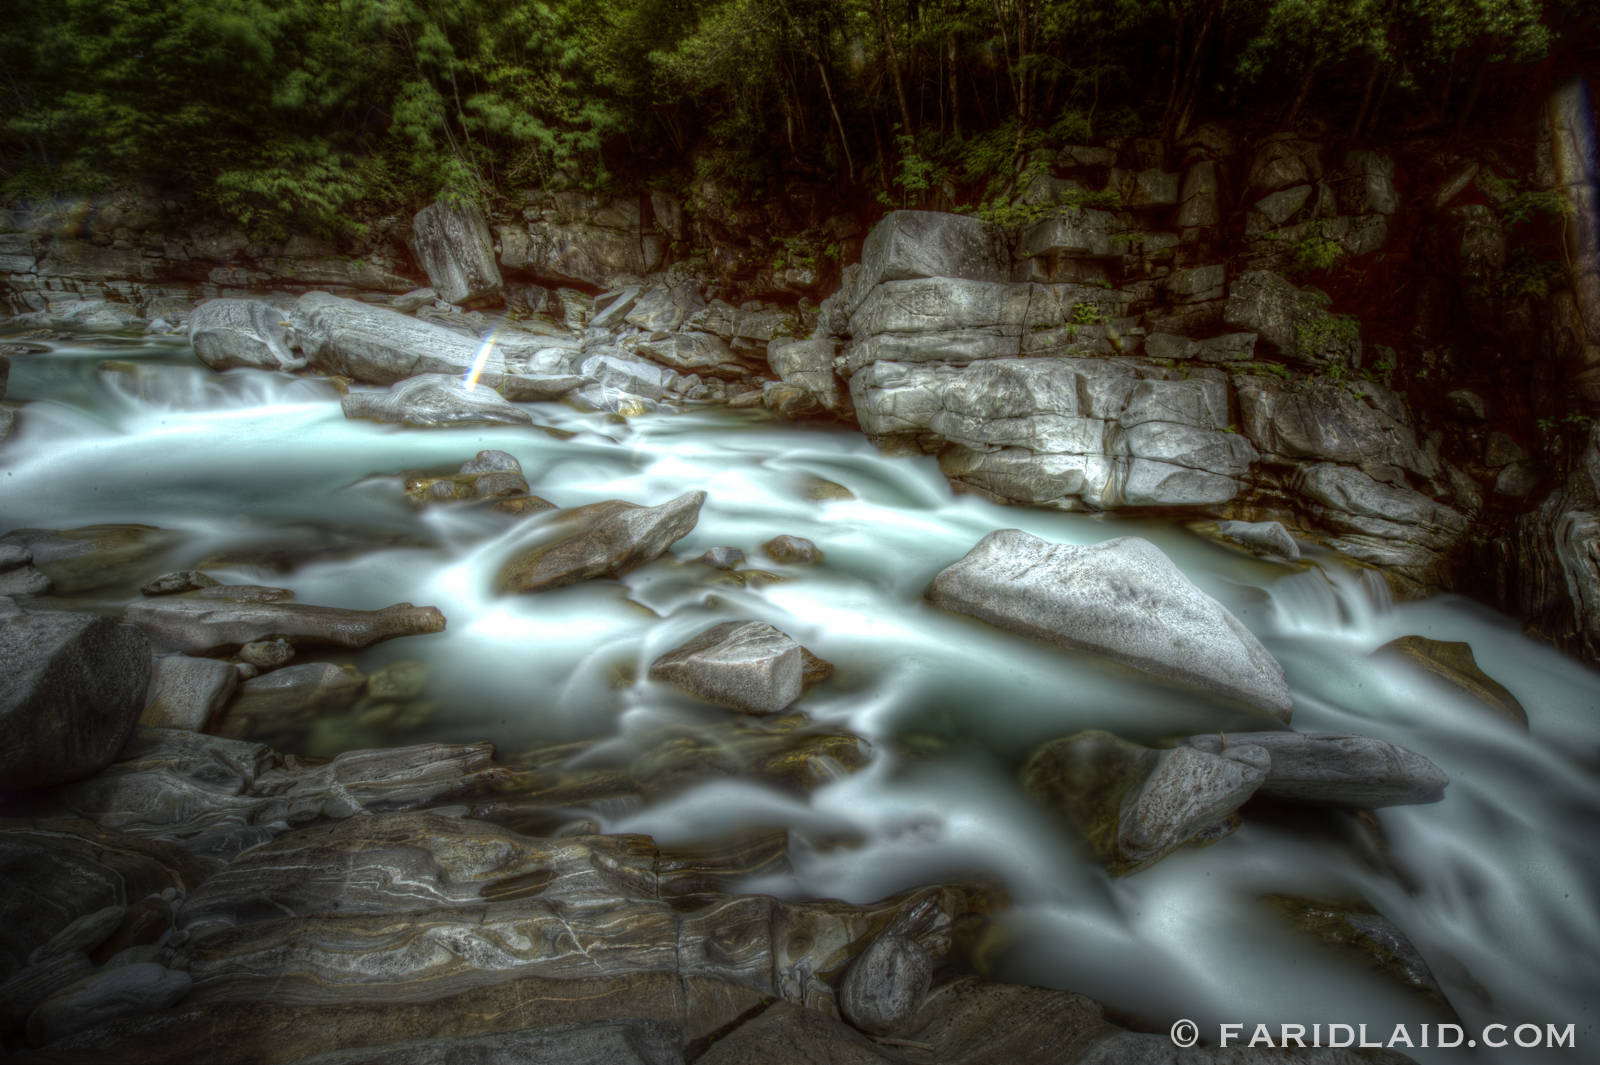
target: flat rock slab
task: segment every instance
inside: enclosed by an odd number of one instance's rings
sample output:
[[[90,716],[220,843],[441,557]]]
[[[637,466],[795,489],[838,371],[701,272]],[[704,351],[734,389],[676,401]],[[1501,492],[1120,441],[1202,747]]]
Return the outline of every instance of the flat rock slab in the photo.
[[[45,787],[90,776],[110,764],[137,722],[151,673],[150,641],[140,629],[93,614],[53,612],[0,617],[0,794]]]
[[[618,578],[658,558],[664,551],[694,528],[707,493],[696,490],[655,507],[643,507],[620,500],[611,500],[578,508],[554,519],[567,534],[555,541],[515,554],[502,568],[495,583],[502,594],[543,592],[595,577]]]
[[[782,710],[802,696],[802,647],[788,636],[769,624],[752,622],[727,622],[711,628],[652,662],[649,678],[676,684],[711,703],[748,713],[770,713]]]
[[[1439,802],[1450,779],[1434,763],[1410,750],[1369,737],[1339,733],[1257,732],[1194,736],[1182,741],[1186,746],[1219,754],[1247,744],[1266,750],[1270,756],[1270,769],[1258,792],[1261,797],[1290,802],[1360,809]]]
[[[1282,669],[1251,632],[1220,604],[1194,586],[1161,551],[1143,539],[1124,537],[1089,546],[1056,544],[1013,529],[991,532],[962,559],[936,576],[927,597],[938,606],[977,617],[994,625],[1070,649],[1096,653],[1158,677],[1185,683],[1251,704],[1286,721],[1293,707]]]
[[[641,1018],[541,1026],[517,1031],[426,1040],[334,1051],[294,1060],[290,1065],[683,1065],[681,1028],[670,1022]]]
[[[199,305],[189,317],[188,335],[198,357],[212,369],[253,368],[268,370],[295,370],[306,365],[307,360],[291,349],[297,345],[293,324],[286,312],[263,301],[236,299],[213,299]]]
[[[126,622],[147,632],[152,641],[164,648],[194,655],[231,653],[246,644],[283,636],[296,645],[324,645],[360,649],[396,637],[443,632],[447,621],[436,608],[401,603],[372,612],[280,602],[242,602],[163,598],[131,603],[124,612]]]
[[[1511,692],[1478,667],[1469,643],[1454,641],[1438,641],[1414,635],[1400,637],[1378,648],[1373,657],[1390,657],[1407,661],[1439,677],[1484,704],[1487,708],[1519,725],[1524,730],[1528,730],[1528,718],[1525,710]]]
[[[471,386],[453,374],[424,374],[398,382],[387,392],[351,392],[342,397],[341,406],[347,418],[361,418],[425,428],[484,423],[532,424],[532,417],[484,383]]]
[[[214,659],[169,655],[155,658],[140,723],[150,726],[200,731],[226,703],[238,685],[240,673],[232,664]]]
[[[483,342],[450,329],[380,307],[315,291],[302,295],[292,315],[303,350],[323,371],[369,383],[388,385],[424,372],[464,373],[472,367]],[[497,374],[504,371],[504,356],[491,349],[484,371]]]

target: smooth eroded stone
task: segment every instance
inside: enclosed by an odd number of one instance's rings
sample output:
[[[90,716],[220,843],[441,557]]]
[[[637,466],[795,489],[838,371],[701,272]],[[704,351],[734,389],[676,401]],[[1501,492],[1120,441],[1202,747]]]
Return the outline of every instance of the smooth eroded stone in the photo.
[[[408,378],[393,385],[389,392],[351,392],[342,397],[341,404],[347,418],[364,419],[428,428],[477,423],[532,424],[531,415],[517,407],[486,383],[471,385],[455,375],[430,373]]]
[[[486,449],[481,451],[472,459],[462,465],[458,471],[462,474],[484,474],[496,472],[511,472],[520,474],[522,470],[519,462],[515,457],[503,451]]]
[[[156,527],[133,524],[105,524],[65,530],[18,529],[1,536],[0,543],[23,547],[31,552],[34,565],[53,582],[55,595],[67,595],[108,587],[135,586],[147,580],[157,558],[176,541],[177,535]]]
[[[298,343],[289,314],[267,303],[255,300],[222,298],[210,300],[196,307],[188,320],[188,335],[198,357],[215,371],[243,367],[270,370],[295,370],[306,365],[307,360],[291,350]]]
[[[114,904],[78,918],[33,952],[29,958],[30,965],[39,964],[61,954],[80,953],[89,953],[106,941],[121,925],[128,911],[126,906]]]
[[[101,615],[51,612],[0,617],[0,792],[9,793],[48,786],[86,777],[109,765],[137,722],[151,675],[150,640],[135,627],[112,622]]]
[[[1297,928],[1337,948],[1412,990],[1438,997],[1439,1004],[1450,1010],[1437,980],[1419,951],[1392,921],[1361,902],[1331,902],[1281,895],[1265,895],[1261,901]]]
[[[714,704],[748,713],[771,713],[786,708],[802,694],[802,652],[799,644],[769,624],[754,622],[723,622],[655,660],[648,671],[651,679],[673,683]]]
[[[323,645],[358,649],[401,636],[429,634],[445,631],[446,618],[434,607],[416,607],[406,602],[371,612],[282,602],[250,603],[167,598],[133,603],[124,612],[125,621],[144,630],[157,645],[190,654],[230,653],[246,644],[283,636],[298,646]]]
[[[1058,646],[1100,654],[1145,672],[1246,702],[1287,721],[1293,706],[1282,668],[1241,621],[1189,581],[1157,547],[1139,538],[1124,537],[1089,546],[1055,544],[1015,529],[993,531],[962,559],[938,574],[927,595],[937,605]]]
[[[253,642],[242,645],[237,653],[238,658],[264,672],[276,669],[287,664],[294,656],[295,648],[285,640],[278,640]]]
[[[165,960],[154,955],[138,956],[128,953],[132,951],[160,949],[152,946],[173,926],[172,905],[160,895],[153,895],[140,900],[128,907],[122,921],[108,939],[90,952],[92,962],[110,964],[110,959],[116,956],[124,956],[124,964],[137,960]]]
[[[140,588],[141,594],[148,596],[158,596],[192,591],[218,586],[220,582],[197,570],[173,572],[162,576]]]
[[[892,1036],[909,1023],[921,1006],[931,984],[933,963],[926,949],[914,941],[897,935],[886,935],[878,938],[852,962],[845,974],[840,990],[839,1007],[845,1019],[856,1027],[874,1035]]]
[[[1527,729],[1528,719],[1525,709],[1510,691],[1483,671],[1476,663],[1470,644],[1456,641],[1437,641],[1418,636],[1402,636],[1378,648],[1374,655],[1404,659],[1443,679],[1484,704],[1488,708]]]
[[[538,1026],[517,1031],[452,1037],[332,1051],[297,1059],[290,1065],[683,1065],[681,1028],[670,1022],[637,1017],[593,1022]]]
[[[174,655],[166,655],[154,659],[151,677],[139,723],[147,726],[201,731],[233,694],[239,682],[239,673],[233,664],[213,659]]]
[[[783,534],[768,541],[762,546],[768,556],[781,564],[805,565],[821,562],[824,554],[812,540]]]
[[[554,524],[567,534],[559,539],[516,554],[502,568],[495,583],[502,594],[543,592],[595,577],[619,578],[661,556],[672,544],[694,529],[707,493],[696,490],[655,507],[643,507],[615,499],[578,508],[558,517]]]
[[[465,374],[474,364],[483,343],[451,329],[387,309],[313,290],[301,297],[293,315],[304,352],[325,372],[373,384],[390,385],[420,373],[441,371]],[[491,350],[485,369],[496,374],[504,371],[504,354]]]
[[[0,922],[0,977],[8,978],[23,967],[29,955],[78,918],[110,906],[125,906],[170,887],[190,891],[204,879],[204,869],[189,853],[174,844],[105,830],[85,820],[0,820],[0,898],[5,900],[5,920]]]
[[[398,312],[410,314],[425,306],[431,306],[438,297],[438,292],[430,286],[411,290],[390,300],[390,307]]]
[[[1229,747],[1222,756],[1186,747],[1161,752],[1153,772],[1125,796],[1119,817],[1117,848],[1123,859],[1137,866],[1146,865],[1188,842],[1197,835],[1231,816],[1264,783],[1271,758],[1259,748],[1241,745]]]
[[[1428,759],[1409,750],[1369,737],[1339,733],[1256,732],[1193,736],[1183,741],[1186,746],[1214,753],[1226,753],[1245,745],[1263,748],[1270,756],[1270,769],[1257,794],[1263,797],[1289,802],[1362,809],[1439,802],[1450,778]]]
[[[37,1046],[44,1046],[58,1039],[120,1016],[155,1012],[175,1005],[190,991],[191,976],[151,962],[140,962],[101,971],[54,994],[40,1003],[28,1020],[26,1028],[29,1040]]]
[[[559,400],[575,390],[594,383],[593,379],[582,375],[564,374],[528,374],[506,373],[501,380],[499,390],[506,400],[517,402],[535,402]]]
[[[498,295],[503,291],[503,283],[495,257],[493,239],[481,210],[470,202],[454,206],[437,201],[414,215],[412,248],[428,276],[431,285],[445,302],[455,304]]]
[[[1295,562],[1300,556],[1298,544],[1282,524],[1275,521],[1259,522],[1223,521],[1218,523],[1218,533],[1224,537],[1237,542],[1260,554]]]
[[[239,602],[275,602],[291,599],[295,596],[291,590],[280,588],[250,584],[220,584],[200,589],[197,598],[208,600],[218,599]]]
[[[741,549],[730,547],[713,547],[692,561],[715,569],[730,570],[745,561],[745,555]]]
[[[324,662],[285,667],[243,682],[217,730],[226,737],[242,739],[259,736],[274,738],[311,727],[318,717],[345,709],[355,701],[367,680],[355,667]]]

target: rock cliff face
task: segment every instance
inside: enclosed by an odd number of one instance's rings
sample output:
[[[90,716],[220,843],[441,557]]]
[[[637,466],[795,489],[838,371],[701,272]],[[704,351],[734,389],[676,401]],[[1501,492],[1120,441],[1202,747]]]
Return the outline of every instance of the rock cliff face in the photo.
[[[482,355],[481,380],[510,402],[555,399],[625,414],[705,400],[854,423],[886,450],[934,453],[953,484],[1001,502],[1090,510],[1156,509],[1186,519],[1269,521],[1386,571],[1404,591],[1454,587],[1524,616],[1535,630],[1576,651],[1600,647],[1597,521],[1585,407],[1599,327],[1591,256],[1541,274],[1538,242],[1589,249],[1600,237],[1593,136],[1583,83],[1564,84],[1536,114],[1521,149],[1450,154],[1444,147],[1345,145],[1283,133],[1251,140],[1211,123],[1174,142],[1128,137],[1028,153],[999,202],[1015,225],[990,224],[959,212],[960,189],[930,192],[926,210],[880,213],[795,179],[758,207],[703,178],[682,199],[659,193],[607,198],[572,190],[526,190],[482,209],[431,205],[412,218],[369,219],[367,236],[341,247],[300,236],[272,243],[197,217],[180,202],[126,194],[0,210],[0,292],[24,323],[56,329],[189,329],[201,357],[215,367],[316,368],[372,385],[394,385],[422,374],[463,373]],[[1570,207],[1559,221],[1524,223],[1514,206],[1518,188],[1544,189]],[[404,398],[361,395],[349,404],[359,412],[387,402],[414,421]]]

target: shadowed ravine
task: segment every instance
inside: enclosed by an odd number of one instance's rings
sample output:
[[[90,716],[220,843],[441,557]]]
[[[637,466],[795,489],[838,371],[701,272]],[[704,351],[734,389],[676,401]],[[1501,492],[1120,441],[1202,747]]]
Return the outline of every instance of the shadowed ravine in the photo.
[[[138,575],[50,599],[52,608],[119,614],[151,575],[197,567],[224,583],[289,588],[296,602],[370,611],[401,602],[438,607],[448,628],[355,651],[309,648],[294,661],[350,664],[369,677],[393,662],[423,662],[427,686],[396,709],[370,697],[285,733],[240,735],[306,757],[421,743],[494,743],[499,761],[595,769],[630,765],[672,735],[716,746],[734,715],[645,676],[653,660],[715,623],[753,619],[776,627],[835,668],[793,707],[813,730],[859,737],[860,768],[812,756],[804,788],[742,773],[707,774],[584,807],[602,833],[647,833],[664,850],[752,830],[788,829],[788,867],[738,883],[739,893],[869,904],[914,887],[990,875],[1012,898],[981,931],[969,964],[990,979],[1075,991],[1104,1003],[1118,1024],[1158,1033],[1183,1016],[1212,1031],[1218,1022],[1363,1021],[1375,1032],[1458,1016],[1469,1031],[1492,1021],[1578,1021],[1578,1046],[1591,1040],[1600,978],[1600,862],[1592,845],[1600,814],[1600,687],[1580,662],[1521,635],[1515,622],[1453,595],[1393,604],[1383,580],[1309,544],[1299,565],[1254,559],[1176,524],[1001,506],[952,491],[933,457],[885,457],[855,430],[775,424],[763,413],[701,407],[623,419],[548,402],[517,405],[554,435],[521,426],[413,430],[346,418],[329,383],[259,370],[209,371],[180,339],[60,341],[51,356],[13,359],[8,392],[29,414],[4,444],[3,529],[142,523],[173,534]],[[1355,816],[1246,804],[1239,830],[1212,846],[1183,848],[1136,875],[1115,878],[1021,789],[1017,772],[1039,743],[1096,728],[1156,748],[1190,735],[1283,730],[1267,713],[938,609],[922,597],[932,579],[991,531],[1008,527],[1067,545],[1141,536],[1244,623],[1282,665],[1294,702],[1294,730],[1368,735],[1423,755],[1450,777],[1446,800]],[[402,473],[450,471],[486,448],[515,456],[533,493],[564,509],[617,498],[652,507],[692,491],[707,493],[696,527],[660,559],[615,580],[592,580],[539,595],[496,595],[493,578],[511,555],[537,542],[549,519],[406,503]],[[1299,930],[1262,897],[1364,901],[1403,931],[1438,982],[1432,996]],[[1434,676],[1374,650],[1403,635],[1469,643],[1479,666],[1527,708],[1527,733]],[[813,540],[825,554],[819,565],[781,565],[760,549],[780,533]],[[1406,1052],[1419,1061],[1525,1061],[1515,1048]],[[724,571],[689,561],[718,545],[743,549],[743,570]]]

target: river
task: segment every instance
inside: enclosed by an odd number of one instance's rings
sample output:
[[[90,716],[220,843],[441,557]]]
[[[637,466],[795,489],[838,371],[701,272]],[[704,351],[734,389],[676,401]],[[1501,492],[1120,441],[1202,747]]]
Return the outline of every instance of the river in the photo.
[[[1396,605],[1381,580],[1308,546],[1306,565],[1270,564],[1221,547],[1177,524],[1004,507],[951,491],[932,458],[884,457],[853,430],[773,423],[760,414],[713,408],[619,419],[552,404],[524,404],[538,423],[576,434],[566,439],[526,428],[419,430],[345,420],[329,383],[258,371],[209,372],[178,337],[57,342],[54,353],[14,358],[9,397],[29,402],[0,454],[3,529],[139,522],[181,533],[183,565],[242,542],[293,545],[328,533],[398,545],[278,571],[242,566],[207,569],[220,580],[286,586],[302,602],[368,610],[403,601],[439,607],[449,629],[337,657],[369,672],[402,658],[427,663],[432,714],[403,731],[346,717],[324,722],[306,739],[306,754],[430,740],[495,742],[504,757],[537,744],[600,738],[583,757],[602,758],[667,725],[691,728],[720,715],[642,677],[652,659],[714,622],[746,617],[774,624],[837,668],[799,704],[814,720],[860,735],[872,761],[803,798],[739,780],[702,785],[655,804],[604,812],[603,829],[689,842],[745,827],[788,827],[793,873],[748,885],[775,895],[870,901],[919,883],[980,871],[1002,878],[1016,903],[980,951],[989,976],[1079,991],[1158,1031],[1180,1017],[1215,1024],[1364,1022],[1375,1036],[1446,1019],[1415,993],[1288,926],[1260,897],[1365,898],[1415,943],[1469,1032],[1493,1021],[1576,1024],[1577,1060],[1600,1034],[1600,678],[1573,659],[1521,635],[1515,622],[1455,595]],[[1256,633],[1287,670],[1297,729],[1371,735],[1426,755],[1452,778],[1442,803],[1377,811],[1398,875],[1367,859],[1331,821],[1246,812],[1242,829],[1213,847],[1181,850],[1144,872],[1114,880],[1020,791],[1014,773],[1038,742],[1095,727],[1153,746],[1192,733],[1277,728],[1270,719],[936,609],[921,598],[931,578],[992,530],[1009,527],[1080,545],[1133,534],[1150,540]],[[543,595],[496,597],[491,575],[544,524],[456,508],[410,509],[399,491],[402,471],[452,468],[488,447],[514,454],[535,492],[564,508],[617,497],[650,506],[697,488],[709,493],[696,528],[664,558],[617,582],[596,580]],[[1368,657],[1376,647],[1405,634],[1469,642],[1481,667],[1517,695],[1531,719],[1527,735],[1417,670]],[[687,560],[725,544],[785,581],[740,587]],[[762,558],[759,545],[781,532],[814,540],[826,554],[820,567],[780,566]],[[1403,1050],[1419,1061],[1524,1062],[1528,1051],[1507,1049]],[[86,595],[104,610],[138,596],[125,589]]]

